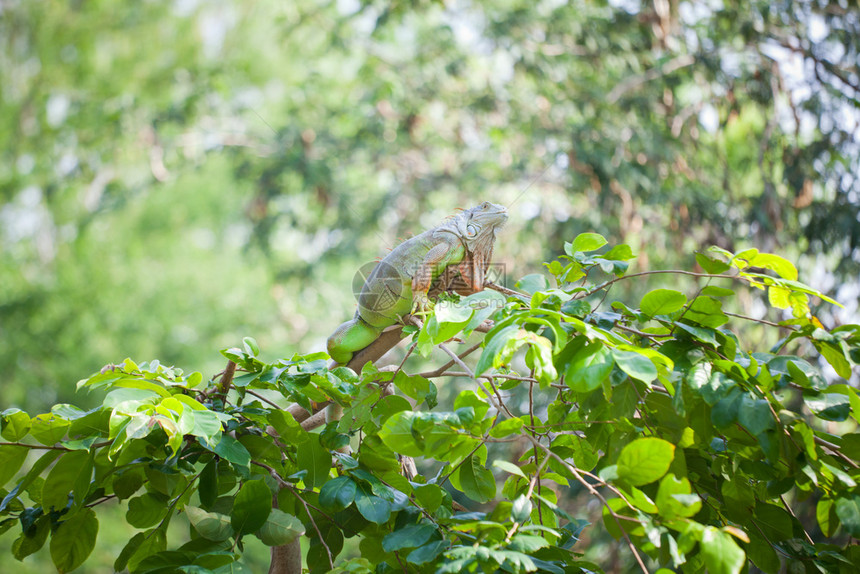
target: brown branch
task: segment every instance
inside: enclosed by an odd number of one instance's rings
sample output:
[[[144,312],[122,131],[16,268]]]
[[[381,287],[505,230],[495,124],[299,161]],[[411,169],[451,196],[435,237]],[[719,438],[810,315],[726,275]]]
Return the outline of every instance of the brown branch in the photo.
[[[216,388],[217,390],[217,394],[222,397],[226,397],[235,374],[237,364],[229,359],[226,367]]]

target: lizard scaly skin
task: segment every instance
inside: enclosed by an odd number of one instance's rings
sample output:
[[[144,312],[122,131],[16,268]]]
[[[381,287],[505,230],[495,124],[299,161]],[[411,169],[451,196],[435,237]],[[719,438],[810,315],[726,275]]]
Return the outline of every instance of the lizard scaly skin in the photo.
[[[400,244],[379,262],[367,278],[358,299],[358,307],[354,318],[340,325],[327,340],[328,353],[337,363],[347,364],[355,352],[366,347],[379,337],[384,329],[399,322],[407,313],[420,314],[428,312],[432,305],[427,294],[436,279],[454,265],[466,284],[465,295],[483,290],[485,272],[491,260],[496,231],[507,221],[507,211],[505,207],[488,202],[484,202],[445,220],[442,224]]]

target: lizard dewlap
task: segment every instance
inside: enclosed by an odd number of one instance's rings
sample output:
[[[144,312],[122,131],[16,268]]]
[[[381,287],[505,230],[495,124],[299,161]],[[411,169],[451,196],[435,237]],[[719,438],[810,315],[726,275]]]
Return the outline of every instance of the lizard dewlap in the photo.
[[[447,278],[451,269],[455,268],[466,287],[457,289],[463,295],[483,290],[485,272],[491,260],[496,233],[508,219],[505,206],[484,202],[445,220],[442,224],[400,244],[379,262],[367,278],[358,298],[358,307],[354,318],[340,325],[327,340],[328,354],[338,363],[347,364],[355,352],[365,348],[378,338],[384,329],[400,321],[401,317],[411,313],[426,314],[432,306],[428,294],[432,285],[443,273]]]

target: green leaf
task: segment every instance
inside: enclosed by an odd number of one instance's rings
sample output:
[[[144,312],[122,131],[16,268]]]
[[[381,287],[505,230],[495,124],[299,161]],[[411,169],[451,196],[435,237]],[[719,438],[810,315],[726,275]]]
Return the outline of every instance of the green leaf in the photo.
[[[819,417],[825,420],[839,422],[846,420],[850,414],[851,410],[850,403],[850,397],[844,394],[835,392],[816,393],[814,394],[806,391],[803,398],[806,405],[810,410]]]
[[[393,382],[396,387],[407,396],[417,401],[423,401],[431,390],[433,383],[427,379],[418,375],[409,376],[402,370],[396,374]]]
[[[266,521],[272,509],[272,493],[263,480],[249,480],[244,483],[236,496],[231,517],[231,524],[235,532],[244,534],[256,531],[261,528]]]
[[[31,449],[22,446],[2,445],[0,448],[0,487],[3,487],[7,482],[13,478],[21,467],[28,454]]]
[[[701,499],[692,493],[690,482],[686,477],[676,478],[674,474],[669,473],[661,480],[657,496],[655,501],[660,515],[670,520],[680,517],[691,517],[698,513],[702,506]]]
[[[589,392],[599,387],[611,372],[614,365],[613,354],[600,342],[596,341],[587,344],[578,351],[572,358],[565,375],[565,383],[577,392]]]
[[[748,430],[753,435],[757,435],[767,430],[775,427],[775,423],[774,416],[768,402],[763,399],[757,399],[749,393],[744,393],[738,411],[738,422]]]
[[[494,438],[503,438],[510,435],[519,433],[524,425],[524,421],[520,418],[513,418],[502,421],[490,429],[489,434]]]
[[[798,273],[796,267],[791,262],[780,256],[767,253],[758,253],[747,259],[749,266],[769,269],[774,271],[781,277],[789,280],[796,281],[798,277]]]
[[[69,504],[69,495],[82,474],[88,485],[92,472],[93,467],[88,451],[74,451],[65,453],[57,462],[48,474],[42,488],[42,506],[47,510],[53,509],[61,510]]]
[[[706,327],[717,328],[728,322],[728,318],[722,311],[722,302],[712,297],[703,296],[699,296],[690,304],[684,316],[685,320],[693,322]]]
[[[836,509],[836,513],[842,525],[847,533],[856,538],[860,538],[860,496],[855,494],[844,498],[838,498],[835,503]]]
[[[412,432],[413,422],[417,420],[417,414],[411,411],[401,411],[393,415],[387,419],[379,433],[381,440],[393,451],[400,454],[413,457],[422,456],[424,452],[423,448],[423,444],[418,442],[416,435]]]
[[[11,549],[13,556],[20,561],[41,549],[46,541],[51,528],[51,522],[48,517],[43,516],[21,534],[13,543]]]
[[[794,537],[793,517],[781,506],[766,503],[758,500],[755,505],[755,509],[752,519],[757,527],[762,530],[762,534],[767,538],[773,542],[777,542],[790,539]]]
[[[776,284],[768,286],[768,301],[772,307],[780,309],[788,309],[791,305],[790,298],[791,292],[789,288]]]
[[[412,551],[407,557],[407,562],[418,565],[427,563],[435,560],[437,556],[449,548],[450,544],[449,540],[439,540],[431,542]]]
[[[412,524],[398,529],[386,535],[382,540],[382,547],[385,552],[392,552],[401,550],[407,548],[416,548],[425,544],[436,531],[436,529],[432,524],[422,523],[420,524]]]
[[[413,492],[419,503],[427,510],[434,513],[439,507],[446,494],[444,490],[437,485],[433,484],[419,486],[413,490]]]
[[[491,338],[484,340],[485,348],[476,366],[475,375],[480,375],[492,367],[500,366],[504,357],[503,353],[509,340],[513,339],[518,333],[520,329],[515,325],[510,325],[491,335]]]
[[[709,574],[739,574],[746,563],[746,556],[742,549],[738,546],[731,535],[709,525],[703,530],[700,546],[707,570]]]
[[[565,243],[564,247],[567,255],[572,256],[576,252],[588,252],[596,250],[607,244],[607,240],[600,234],[588,232],[579,234],[572,243]]]
[[[634,486],[638,486],[650,483],[662,477],[668,470],[674,458],[675,446],[665,440],[657,438],[641,438],[633,441],[623,448],[618,460],[617,467],[619,477]]]
[[[473,455],[461,465],[458,471],[458,477],[461,490],[470,498],[480,503],[485,503],[494,498],[496,494],[496,484],[492,472],[487,469],[482,465],[478,456]]]
[[[700,267],[708,274],[722,274],[730,268],[730,264],[709,253],[695,252],[695,258]]]
[[[303,480],[310,487],[320,487],[328,480],[330,471],[332,464],[332,458],[330,452],[321,445],[319,439],[319,435],[311,435],[309,440],[301,444],[297,451],[296,460],[298,469],[308,471]]]
[[[338,512],[348,507],[354,501],[357,490],[357,485],[352,479],[346,476],[340,476],[325,483],[320,490],[319,497],[319,504],[325,510],[332,512]]]
[[[744,394],[736,388],[732,388],[727,395],[719,400],[713,407],[711,413],[711,422],[718,428],[722,429],[727,427],[737,421],[739,410]]]
[[[731,289],[723,287],[712,285],[706,285],[701,291],[701,295],[713,297],[726,297],[735,295],[735,291]]]
[[[832,537],[839,525],[839,521],[836,512],[836,506],[833,499],[829,498],[821,498],[816,507],[816,518],[822,532],[826,537]],[[849,508],[849,515],[852,513]]]
[[[296,517],[286,513],[276,508],[273,508],[268,518],[263,526],[255,534],[262,542],[268,546],[280,546],[291,542],[304,534],[305,529],[301,521]]]
[[[633,351],[628,351],[612,348],[612,356],[619,367],[631,377],[650,385],[650,383],[656,379],[658,374],[657,369],[653,362],[647,357],[640,353]]]
[[[750,539],[750,543],[745,546],[747,557],[761,570],[769,574],[777,574],[780,570],[781,566],[781,562],[772,544],[758,533],[755,529],[751,529],[751,532],[747,533]]]
[[[0,504],[0,512],[6,509],[9,503],[16,498],[19,493],[25,491],[28,487],[55,459],[59,457],[62,452],[58,450],[49,450],[36,461],[27,473],[9,493],[5,496]]]
[[[216,501],[218,494],[218,463],[216,458],[211,459],[201,472],[198,482],[198,493],[200,501],[204,508],[210,508]]]
[[[848,380],[851,376],[851,365],[846,357],[842,346],[830,342],[822,341],[813,341],[814,345],[822,355],[834,369],[839,376]]]
[[[544,275],[538,274],[531,274],[523,277],[514,284],[516,288],[531,295],[536,292],[546,290],[549,286],[548,281]]]
[[[114,569],[116,572],[120,572],[126,569],[126,565],[131,557],[138,549],[144,541],[145,535],[143,532],[139,532],[132,537],[122,550],[114,563]]]
[[[60,573],[70,572],[82,564],[87,558],[94,548],[99,528],[98,520],[94,511],[88,508],[84,508],[59,525],[52,535],[50,545],[50,552],[54,565]]]
[[[167,506],[163,496],[151,493],[147,493],[137,497],[133,498],[128,501],[128,510],[126,514],[126,519],[128,523],[137,528],[145,528],[156,525],[164,516],[167,510]]]
[[[693,326],[680,321],[677,321],[672,323],[676,328],[680,328],[684,332],[688,333],[698,340],[716,347],[718,346],[718,342],[716,339],[716,333],[713,329],[702,327]]]
[[[184,509],[189,521],[194,528],[204,539],[215,541],[223,541],[233,536],[234,532],[231,523],[231,516],[213,512],[208,512],[198,507],[186,505]]]
[[[613,247],[603,254],[603,259],[610,260],[627,261],[636,257],[629,245],[624,244],[620,244]]]
[[[31,436],[43,445],[54,445],[64,437],[69,426],[70,422],[54,415],[54,414],[39,414],[31,419],[31,423],[30,432]]]
[[[11,408],[3,411],[2,416],[0,416],[0,427],[2,427],[2,431],[0,431],[0,435],[8,441],[15,442],[26,436],[30,429],[31,425],[31,418],[27,413],[15,408]]]
[[[683,308],[687,301],[686,295],[678,291],[667,289],[655,289],[646,294],[642,299],[640,303],[640,311],[651,317],[673,313]]]
[[[249,452],[241,443],[231,436],[227,434],[223,434],[214,444],[207,439],[201,437],[200,442],[203,446],[218,455],[222,458],[240,467],[248,467],[250,464],[251,457]]]
[[[391,506],[389,502],[368,492],[366,486],[360,485],[356,493],[355,504],[360,514],[367,520],[376,524],[385,524],[389,519],[391,511]]]
[[[549,546],[549,544],[546,539],[541,536],[518,534],[512,539],[508,548],[516,551],[530,554]]]

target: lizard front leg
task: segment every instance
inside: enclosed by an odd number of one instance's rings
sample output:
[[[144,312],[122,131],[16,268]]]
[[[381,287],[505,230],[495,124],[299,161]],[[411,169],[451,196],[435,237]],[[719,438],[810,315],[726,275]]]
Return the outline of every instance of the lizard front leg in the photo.
[[[431,248],[414,272],[411,285],[413,303],[411,314],[426,315],[432,308],[432,304],[429,299],[428,293],[434,278],[440,275],[448,265],[455,263],[462,257],[462,247],[458,244],[453,244],[444,240]]]
[[[466,288],[460,288],[456,291],[462,295],[470,295],[483,290],[484,280],[484,265],[481,259],[473,254],[467,254],[458,266],[458,270]]]

